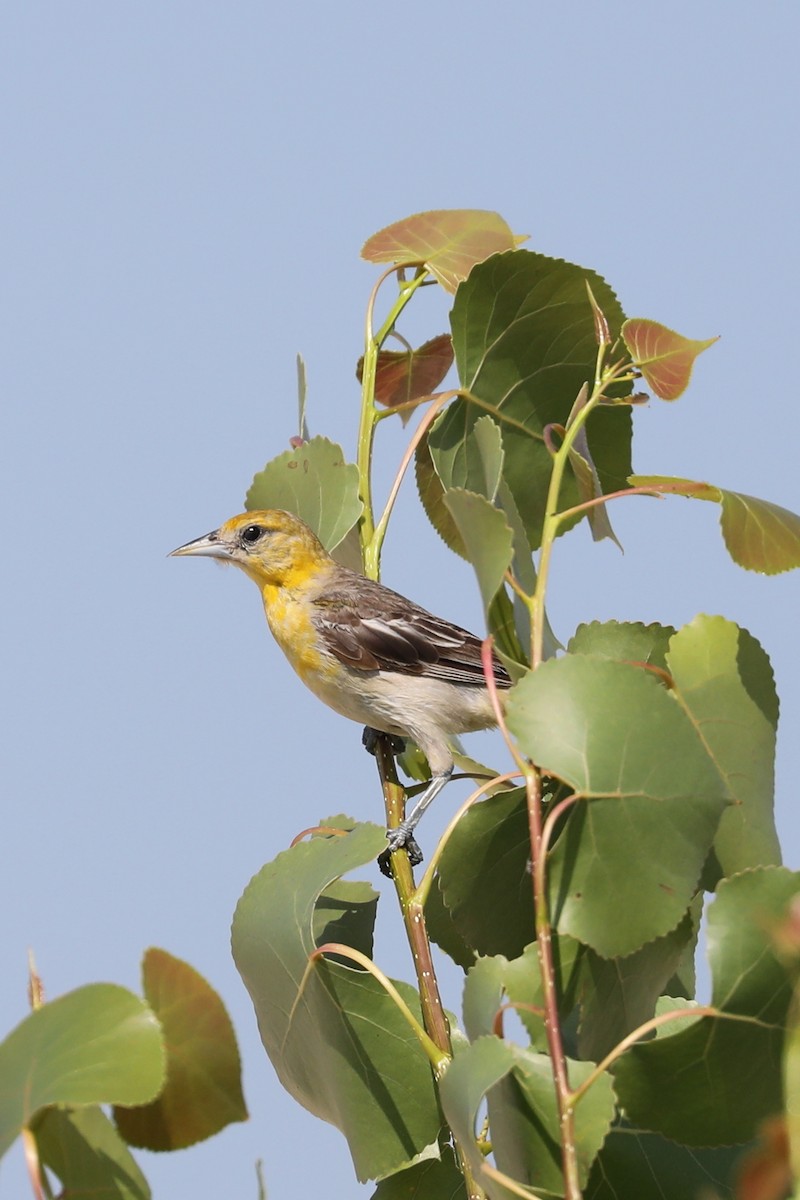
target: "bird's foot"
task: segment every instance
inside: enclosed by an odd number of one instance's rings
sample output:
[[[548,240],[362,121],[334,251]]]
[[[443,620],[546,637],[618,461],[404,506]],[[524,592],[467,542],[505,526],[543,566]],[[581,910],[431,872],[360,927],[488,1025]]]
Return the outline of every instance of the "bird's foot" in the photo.
[[[378,856],[378,867],[384,875],[392,878],[391,857],[397,850],[404,849],[407,853],[412,867],[419,865],[423,860],[423,855],[419,846],[413,836],[413,828],[407,828],[405,821],[395,828],[387,831],[388,848]]]
[[[370,754],[375,755],[376,753],[378,739],[382,737],[387,737],[390,743],[392,754],[396,756],[402,753],[405,748],[405,741],[402,737],[388,734],[369,726],[365,726],[362,735],[362,743],[365,748]]]

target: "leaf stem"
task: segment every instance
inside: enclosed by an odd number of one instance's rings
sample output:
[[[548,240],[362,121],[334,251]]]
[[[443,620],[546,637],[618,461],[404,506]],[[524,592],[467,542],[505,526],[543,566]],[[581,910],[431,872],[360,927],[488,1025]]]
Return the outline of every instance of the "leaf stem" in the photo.
[[[28,1127],[24,1127],[21,1132],[25,1161],[33,1195],[35,1200],[46,1200],[43,1185],[43,1178],[37,1144],[34,1134]]]
[[[689,1017],[720,1016],[724,1015],[714,1006],[693,1006],[661,1014],[652,1018],[636,1028],[617,1044],[574,1091],[570,1097],[573,1108],[579,1102],[592,1086],[624,1052],[648,1033],[674,1020]]]
[[[437,844],[421,880],[414,893],[414,900],[424,905],[427,901],[440,860],[449,839],[462,818],[468,809],[490,791],[494,787],[520,777],[521,772],[515,771],[493,777],[482,784],[474,791],[470,795],[454,815]]]
[[[581,503],[569,509],[562,510],[559,515],[560,520],[567,520],[574,516],[583,514],[588,510],[594,507],[599,506],[615,499],[636,495],[644,495],[659,499],[663,498],[664,492],[653,487],[632,487],[599,496]]]
[[[383,543],[391,514],[406,471],[423,437],[445,404],[458,393],[454,391],[447,391],[427,398],[433,402],[416,429],[405,451],[394,480],[382,514],[373,531],[372,540],[373,549],[377,562],[379,562]]]
[[[356,949],[345,944],[330,942],[317,947],[309,957],[309,964],[313,964],[325,954],[336,954],[354,961],[375,978],[395,1004],[398,1010],[413,1031],[430,1062],[437,1077],[443,1073],[450,1061],[451,1056],[443,1052],[429,1036],[417,1020],[391,981],[370,958]]]
[[[762,1028],[774,1028],[776,1027],[752,1015],[726,1012],[712,1005],[703,1006],[695,1005],[658,1014],[632,1031],[619,1043],[608,1054],[572,1094],[572,1106],[576,1105],[595,1082],[628,1049],[648,1033],[672,1021],[681,1019],[709,1017],[755,1025]]]
[[[549,851],[552,834],[556,824],[561,815],[575,803],[586,798],[580,793],[572,793],[557,803],[548,813],[543,825],[542,836],[542,852],[545,857]]]

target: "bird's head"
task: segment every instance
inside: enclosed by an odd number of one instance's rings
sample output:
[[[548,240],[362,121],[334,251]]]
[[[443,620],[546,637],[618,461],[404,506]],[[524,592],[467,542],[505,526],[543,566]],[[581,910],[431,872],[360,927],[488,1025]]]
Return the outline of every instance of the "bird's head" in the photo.
[[[304,521],[284,510],[273,509],[248,512],[232,517],[216,530],[192,541],[171,552],[173,556],[207,556],[238,566],[262,588],[266,585],[280,587],[302,582],[310,571],[329,561],[329,557],[319,540]]]

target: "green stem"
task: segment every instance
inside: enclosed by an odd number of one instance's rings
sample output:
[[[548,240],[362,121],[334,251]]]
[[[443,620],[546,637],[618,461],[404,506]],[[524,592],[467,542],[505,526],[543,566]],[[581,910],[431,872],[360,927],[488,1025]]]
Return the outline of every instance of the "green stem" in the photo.
[[[531,665],[534,670],[543,660],[545,613],[545,598],[554,543],[560,526],[574,510],[559,512],[558,507],[564,476],[575,441],[591,414],[601,401],[609,386],[618,381],[626,367],[620,364],[604,370],[602,366],[606,346],[601,345],[598,351],[593,389],[584,406],[573,408],[561,444],[554,454],[542,529],[542,540],[536,587],[529,605],[531,616]]]
[[[531,664],[534,669],[540,665],[543,659],[545,615],[545,598],[549,575],[553,547],[563,515],[557,511],[564,476],[569,459],[569,453],[577,436],[603,393],[595,389],[590,398],[567,429],[561,444],[554,456],[545,509],[545,515],[542,528],[542,541],[536,586],[530,607],[531,617]]]
[[[440,1077],[453,1055],[449,1026],[440,995],[423,908],[424,901],[416,890],[408,854],[403,849],[391,855],[392,874],[416,973],[425,1030],[441,1056],[441,1067],[434,1066],[434,1076]],[[397,779],[396,766],[388,738],[380,736],[376,746],[376,759],[385,797],[388,826],[395,827],[404,816],[405,794]],[[454,1142],[469,1200],[484,1200],[484,1194],[474,1177],[468,1157],[455,1137]]]
[[[377,580],[379,573],[380,547],[376,545],[371,473],[375,429],[380,415],[375,403],[375,389],[378,354],[404,308],[426,277],[426,271],[420,270],[411,281],[401,281],[398,296],[376,334],[373,330],[373,317],[375,300],[381,284],[398,269],[393,267],[380,277],[374,288],[368,304],[365,331],[365,346],[362,370],[362,384],[361,407],[357,448],[357,464],[359,472],[359,489],[363,507],[360,525],[360,531],[366,576]]]
[[[413,877],[407,853],[400,851],[392,855],[392,873],[411,950],[419,987],[424,1023],[429,1035],[444,1054],[452,1056],[449,1029],[438,988],[424,919],[415,890]],[[397,778],[395,761],[386,736],[377,739],[376,758],[386,803],[388,825],[395,828],[404,815],[405,794]],[[410,911],[413,903],[414,907],[413,917]]]

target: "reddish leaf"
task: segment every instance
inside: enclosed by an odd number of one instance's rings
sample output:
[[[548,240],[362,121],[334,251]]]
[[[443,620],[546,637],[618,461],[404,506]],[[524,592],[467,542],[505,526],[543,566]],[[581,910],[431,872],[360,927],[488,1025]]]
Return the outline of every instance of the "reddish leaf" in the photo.
[[[654,321],[642,318],[626,320],[622,327],[622,336],[634,362],[657,396],[665,400],[676,400],[688,386],[695,359],[718,339],[696,340],[687,338]]]
[[[241,1089],[239,1054],[231,1022],[219,996],[191,966],[159,949],[149,949],[143,959],[143,985],[146,998],[161,1022],[167,1051],[167,1083],[157,1099],[149,1104],[134,1108],[115,1107],[114,1114],[119,1132],[129,1144],[156,1150],[183,1148],[212,1135],[233,1121],[246,1120],[247,1114]]]
[[[386,407],[393,408],[429,395],[438,387],[451,367],[454,355],[450,334],[441,334],[416,349],[411,348],[401,351],[380,350],[377,357],[375,400]],[[358,362],[356,373],[360,382],[362,377],[363,357]]]
[[[726,546],[733,560],[743,568],[767,574],[774,574],[800,567],[800,516],[770,502],[717,487],[707,483],[669,477],[636,475],[628,478],[632,486],[649,488],[665,494],[677,494],[696,499],[721,503],[721,529]]]
[[[424,265],[447,291],[454,292],[459,283],[466,279],[473,266],[496,253],[512,249],[526,239],[528,235],[515,235],[499,214],[490,211],[466,210],[438,210],[413,215],[389,226],[370,237],[362,248],[362,257],[372,262],[402,265]]]

